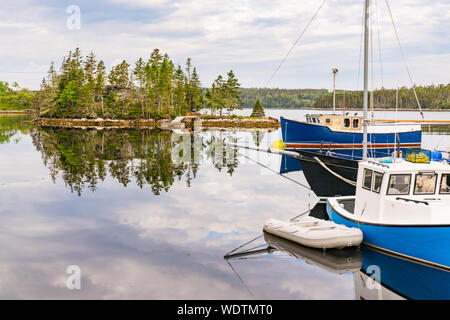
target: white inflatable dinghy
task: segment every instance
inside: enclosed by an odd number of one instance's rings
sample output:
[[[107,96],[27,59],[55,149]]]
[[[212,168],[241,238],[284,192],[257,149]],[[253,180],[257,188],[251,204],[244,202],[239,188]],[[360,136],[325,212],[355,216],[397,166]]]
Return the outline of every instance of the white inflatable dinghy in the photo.
[[[360,229],[352,228],[329,221],[328,221],[308,216],[294,221],[284,221],[273,219],[269,219],[264,226],[264,231],[305,246],[316,248],[328,249],[333,248],[341,249],[346,247],[359,246],[363,239],[363,235]]]

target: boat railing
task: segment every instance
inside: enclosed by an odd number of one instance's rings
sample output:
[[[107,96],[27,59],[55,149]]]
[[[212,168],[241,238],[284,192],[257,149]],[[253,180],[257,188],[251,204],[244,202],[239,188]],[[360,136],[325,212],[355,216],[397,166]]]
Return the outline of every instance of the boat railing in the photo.
[[[396,197],[396,200],[402,200],[408,202],[419,203],[417,204],[421,203],[427,205],[429,205],[429,202],[425,201],[412,199],[400,197]]]

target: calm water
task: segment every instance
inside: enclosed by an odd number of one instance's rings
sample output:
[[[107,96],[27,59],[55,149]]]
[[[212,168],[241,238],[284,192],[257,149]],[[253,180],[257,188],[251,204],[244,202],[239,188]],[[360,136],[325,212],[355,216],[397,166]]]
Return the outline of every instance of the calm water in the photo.
[[[414,298],[450,298],[450,275],[446,273],[380,254],[367,249],[323,253],[289,245],[278,239],[264,239],[261,228],[268,218],[289,219],[315,207],[317,198],[307,187],[301,171],[287,174],[295,183],[279,175],[280,156],[220,147],[220,141],[238,141],[266,147],[281,134],[277,131],[203,131],[192,136],[157,130],[91,130],[38,128],[26,122],[24,116],[0,116],[0,299],[281,299],[364,299],[398,296]],[[425,127],[424,147],[446,149],[450,141],[449,127]],[[70,265],[80,266],[81,274],[81,290],[69,290],[66,285],[69,275],[65,272]],[[390,289],[371,289],[366,280],[374,265],[380,266],[382,283],[385,279]],[[301,118],[304,112],[298,111],[268,110],[267,115]],[[256,238],[258,238],[232,253],[259,250],[256,254],[236,256],[226,260],[223,255]],[[435,119],[450,118],[448,113],[434,113]],[[279,250],[267,250],[268,241]]]

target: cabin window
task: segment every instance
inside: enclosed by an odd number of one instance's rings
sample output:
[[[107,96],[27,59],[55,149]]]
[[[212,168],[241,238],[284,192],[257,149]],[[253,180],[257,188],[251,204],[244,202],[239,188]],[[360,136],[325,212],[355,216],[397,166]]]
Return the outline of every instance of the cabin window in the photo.
[[[330,124],[331,121],[330,118],[326,118],[325,121],[326,124]]]
[[[450,174],[442,174],[441,181],[440,190],[440,194],[450,194]]]
[[[359,126],[359,119],[353,119],[353,128],[358,128]]]
[[[344,121],[344,127],[349,128],[350,126],[350,119],[349,118],[345,118]]]
[[[435,192],[437,178],[437,174],[433,173],[421,173],[416,175],[415,180],[414,194],[434,194]]]
[[[373,171],[372,170],[364,169],[363,176],[363,188],[370,190],[371,189],[372,179],[372,175]]]
[[[374,173],[374,181],[372,191],[377,192],[375,193],[380,193],[382,182],[383,177],[383,173],[375,172]]]
[[[316,123],[316,118],[312,118],[312,122],[315,123]]]
[[[393,174],[395,175],[390,175],[389,182],[389,184],[387,194],[390,195],[405,195],[409,194],[411,179],[411,175],[407,174]]]

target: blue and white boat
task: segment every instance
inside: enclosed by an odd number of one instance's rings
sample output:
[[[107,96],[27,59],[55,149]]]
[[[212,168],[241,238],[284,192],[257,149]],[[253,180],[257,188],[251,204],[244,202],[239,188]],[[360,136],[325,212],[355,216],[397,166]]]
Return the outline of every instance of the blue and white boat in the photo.
[[[431,154],[427,157],[422,154],[416,158],[412,152],[407,157],[409,161],[400,158],[384,159],[369,159],[369,139],[370,133],[368,116],[368,84],[369,12],[370,0],[365,0],[364,75],[364,87],[362,143],[362,160],[358,162],[358,168],[355,186],[355,195],[327,198],[327,213],[330,219],[336,223],[352,227],[360,228],[363,234],[363,243],[376,249],[408,259],[450,271],[450,165],[444,158],[437,161],[431,161]]]
[[[306,121],[302,121],[280,118],[282,136],[287,150],[302,150],[312,152],[327,152],[342,158],[358,160],[362,158],[363,146],[363,121],[362,117],[356,116],[329,114],[319,114],[309,115],[306,115]],[[368,143],[368,156],[374,158],[387,156],[391,155],[394,149],[401,150],[416,148],[420,149],[422,140],[422,132],[420,124],[415,124],[377,123],[373,122],[367,125]]]
[[[327,213],[330,219],[336,223],[358,228],[362,231],[364,244],[386,252],[395,254],[408,259],[442,268],[450,271],[450,166],[447,161],[432,161],[428,163],[414,163],[401,159],[394,159],[392,163],[386,163],[374,159],[359,162],[356,190],[356,196],[350,196],[327,198]]]

